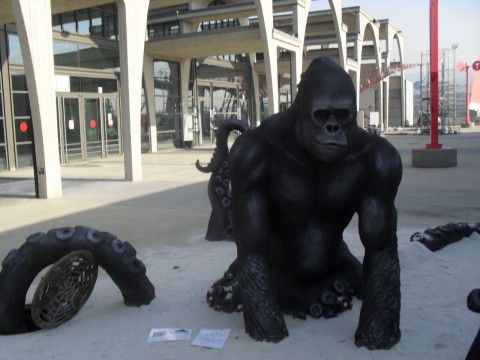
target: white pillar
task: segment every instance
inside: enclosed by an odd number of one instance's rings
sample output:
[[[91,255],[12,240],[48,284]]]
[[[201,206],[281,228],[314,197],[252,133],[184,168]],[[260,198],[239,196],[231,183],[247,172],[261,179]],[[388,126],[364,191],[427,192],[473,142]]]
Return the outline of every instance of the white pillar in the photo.
[[[255,0],[259,23],[261,36],[263,41],[263,49],[265,68],[267,69],[266,74],[267,86],[269,105],[269,116],[279,111],[278,73],[277,52],[277,46],[275,41],[273,38],[273,17],[272,0]]]
[[[189,140],[189,131],[193,131],[192,125],[188,120],[188,90],[191,62],[190,58],[181,62],[180,63],[181,98],[182,127],[183,133],[183,141]]]
[[[146,54],[144,56],[143,68],[144,80],[144,93],[146,102],[149,125],[149,134],[150,138],[149,145],[149,151],[153,153],[153,152],[157,152],[157,134],[156,117],[155,96],[154,73],[154,59],[150,55]]]
[[[121,97],[122,105],[122,116],[124,151],[125,180],[130,181],[142,180],[141,147],[140,125],[141,103],[142,68],[146,35],[146,24],[149,2],[149,0],[117,0],[120,44]]]
[[[384,103],[383,112],[383,127],[382,131],[387,131],[389,126],[389,107],[390,87],[390,82],[388,77],[383,80],[383,99]]]
[[[341,0],[329,0],[330,9],[331,9],[334,22],[335,31],[337,35],[338,48],[339,52],[339,65],[345,69],[346,67],[347,52],[346,35],[345,29],[343,27],[343,16],[342,11]]]
[[[306,0],[303,4],[299,2],[294,8],[293,15],[293,30],[295,34],[300,41],[300,48],[289,55],[291,55],[291,72],[292,100],[296,97],[297,90],[297,86],[301,79],[301,75],[303,71],[303,66],[304,44],[306,27],[308,18],[308,14],[310,6],[310,0]]]
[[[62,193],[57,121],[52,34],[51,9],[50,0],[12,0],[11,2],[19,36],[26,74],[35,142],[36,163],[38,180],[38,193],[40,198],[49,198],[60,197]]]

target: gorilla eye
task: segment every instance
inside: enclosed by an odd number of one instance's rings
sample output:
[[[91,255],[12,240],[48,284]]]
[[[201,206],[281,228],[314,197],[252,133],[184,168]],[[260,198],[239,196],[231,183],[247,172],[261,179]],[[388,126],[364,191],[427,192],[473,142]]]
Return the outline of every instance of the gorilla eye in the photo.
[[[314,115],[315,118],[320,119],[328,119],[328,118],[330,114],[329,110],[323,109],[319,110],[316,110],[313,115]]]
[[[336,109],[334,113],[335,114],[335,118],[340,119],[344,119],[350,117],[351,113],[349,109]]]

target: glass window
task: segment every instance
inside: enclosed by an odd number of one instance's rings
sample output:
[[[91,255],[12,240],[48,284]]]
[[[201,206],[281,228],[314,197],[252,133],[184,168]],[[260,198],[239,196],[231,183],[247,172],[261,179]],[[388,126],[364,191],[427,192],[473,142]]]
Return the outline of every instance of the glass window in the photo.
[[[24,73],[12,72],[11,74],[12,90],[15,91],[28,91],[26,79],[26,77]]]
[[[76,13],[78,32],[79,34],[86,35],[90,35],[90,22],[89,9],[83,9],[81,10],[77,10]]]
[[[28,116],[30,115],[30,111],[28,94],[26,93],[15,93],[14,91],[13,95],[14,115],[15,117],[24,116]]]
[[[117,12],[116,3],[111,4],[103,5],[104,13],[104,18],[105,38],[116,40],[118,39],[118,35]]]
[[[93,36],[103,36],[102,29],[102,13],[100,9],[101,8],[94,7],[96,8],[92,8],[90,12],[91,16],[91,25],[90,34]]]
[[[85,46],[79,46],[79,66],[84,68],[104,70],[108,70],[112,71],[116,68],[120,66],[119,54],[118,50],[114,49],[97,48]]]
[[[70,79],[70,92],[85,92],[96,93],[99,91],[99,87],[101,87],[103,93],[113,93],[117,92],[117,80],[115,79],[87,78],[89,77],[76,77],[72,76]]]
[[[6,151],[6,150],[5,146],[0,146],[0,169],[4,169],[3,170],[7,169]]]
[[[4,122],[3,117],[0,117],[0,144],[5,144],[5,137]]]
[[[32,141],[31,140],[30,134],[33,129],[29,128],[32,126],[30,118],[16,118],[15,121],[15,139],[17,143]]]
[[[17,144],[16,149],[17,153],[16,155],[17,161],[17,165],[20,169],[20,167],[25,167],[32,166],[33,164],[32,149],[32,145],[31,143],[29,144]]]
[[[52,15],[52,28],[55,30],[61,30],[61,15],[59,14],[55,14],[57,15]]]
[[[113,71],[120,66],[119,51],[115,49],[109,49],[92,47],[84,45],[79,45],[63,41],[54,41],[53,45],[54,51],[54,64],[57,66],[80,67],[84,68],[104,70]]]
[[[159,149],[167,144],[172,144],[172,140],[178,143],[181,138],[181,113],[179,63],[174,62],[160,61],[154,61],[155,100],[156,117],[157,129],[157,140]],[[174,145],[178,146],[179,144]]]
[[[72,12],[63,13],[61,14],[62,24],[62,30],[68,32],[74,33],[77,31],[76,26],[75,14],[72,10]]]
[[[60,66],[79,67],[79,60],[78,58],[79,54],[78,49],[78,45],[70,43],[63,41],[53,41],[54,63],[55,66]]]
[[[9,33],[8,36],[8,52],[9,60],[12,64],[13,63],[23,64],[23,60],[22,55],[20,43],[18,35]]]

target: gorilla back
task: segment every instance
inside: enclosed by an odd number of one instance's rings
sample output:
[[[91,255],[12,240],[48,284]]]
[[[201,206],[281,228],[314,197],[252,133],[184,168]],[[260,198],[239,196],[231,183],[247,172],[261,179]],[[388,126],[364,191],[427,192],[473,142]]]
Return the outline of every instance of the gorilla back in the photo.
[[[355,336],[355,344],[372,349],[388,349],[400,340],[400,271],[397,250],[395,198],[402,174],[402,166],[399,154],[385,139],[369,134],[356,125],[356,92],[349,75],[331,59],[321,57],[313,61],[302,77],[296,99],[290,108],[266,119],[259,127],[240,136],[233,145],[229,155],[231,180],[233,236],[237,247],[237,256],[223,277],[213,284],[206,296],[210,306],[218,310],[230,311],[243,309],[246,330],[254,339],[277,342],[289,335],[282,313],[289,313],[296,317],[332,317],[352,306],[352,296],[363,297],[359,323]],[[363,265],[352,255],[343,239],[343,232],[356,212],[359,219],[359,236],[365,249]]]

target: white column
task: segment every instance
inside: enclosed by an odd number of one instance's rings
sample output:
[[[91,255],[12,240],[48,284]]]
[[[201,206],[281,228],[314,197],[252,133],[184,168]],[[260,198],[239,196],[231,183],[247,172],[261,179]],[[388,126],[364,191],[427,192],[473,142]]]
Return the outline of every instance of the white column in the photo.
[[[117,0],[120,44],[120,55],[122,118],[124,150],[125,180],[130,181],[142,180],[141,147],[140,122],[141,104],[142,68],[143,64],[144,48],[146,36],[146,24],[149,2],[149,0]]]
[[[272,0],[255,0],[256,7],[259,21],[260,31],[263,42],[263,51],[266,73],[267,87],[269,103],[269,115],[271,115],[278,112],[279,108],[278,74],[277,51],[277,46],[275,41],[273,38],[273,19]]]
[[[188,120],[188,90],[191,62],[190,58],[181,62],[180,63],[180,70],[181,92],[181,107],[182,119],[183,141],[189,140],[189,131],[193,131],[192,125]]]
[[[301,75],[303,70],[303,62],[304,48],[305,32],[308,18],[308,14],[310,6],[310,0],[306,0],[303,4],[299,2],[294,8],[293,17],[293,29],[295,34],[300,41],[300,48],[292,53],[291,54],[291,68],[292,100],[296,97],[297,90],[297,86],[301,79]]]
[[[339,53],[339,65],[344,68],[346,68],[347,51],[346,46],[346,33],[343,27],[343,16],[342,11],[341,0],[329,0],[330,9],[331,9],[333,17],[335,30],[337,37]]]
[[[153,153],[153,152],[157,152],[157,133],[156,118],[155,97],[154,74],[154,59],[150,55],[146,54],[144,56],[143,68],[144,84],[144,93],[146,102],[149,125],[149,134],[150,138],[149,145],[149,151]]]
[[[35,141],[36,165],[37,169],[39,197],[44,198],[60,197],[62,193],[58,138],[53,51],[51,12],[50,0],[12,0],[11,2],[19,36],[26,74]]]

